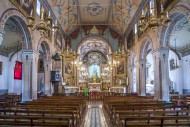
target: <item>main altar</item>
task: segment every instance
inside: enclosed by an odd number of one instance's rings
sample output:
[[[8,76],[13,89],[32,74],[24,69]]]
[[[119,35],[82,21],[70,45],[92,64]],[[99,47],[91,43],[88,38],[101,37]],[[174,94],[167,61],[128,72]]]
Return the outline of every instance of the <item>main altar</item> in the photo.
[[[102,83],[88,83],[89,92],[101,92],[102,87]]]

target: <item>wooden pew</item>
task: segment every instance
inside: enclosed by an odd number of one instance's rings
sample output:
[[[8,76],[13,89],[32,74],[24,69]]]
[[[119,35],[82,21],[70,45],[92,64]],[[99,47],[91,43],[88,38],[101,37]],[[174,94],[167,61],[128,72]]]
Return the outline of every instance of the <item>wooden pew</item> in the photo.
[[[190,117],[188,116],[158,116],[154,117],[126,117],[125,120],[124,127],[139,127],[158,126],[162,127],[167,126],[189,126],[190,124]]]

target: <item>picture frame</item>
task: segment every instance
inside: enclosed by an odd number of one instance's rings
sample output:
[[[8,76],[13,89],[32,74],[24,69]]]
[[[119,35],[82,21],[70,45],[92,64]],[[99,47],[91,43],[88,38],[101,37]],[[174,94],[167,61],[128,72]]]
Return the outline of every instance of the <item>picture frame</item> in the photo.
[[[38,71],[39,73],[43,73],[44,71],[44,63],[43,59],[39,59],[38,64]]]
[[[170,70],[172,70],[170,71],[175,70],[175,64],[174,59],[170,59],[172,60],[169,60],[170,64]]]
[[[35,13],[34,13],[36,9],[36,4],[37,0],[9,0],[13,5],[17,7],[22,14],[26,17],[28,17],[31,13],[32,9],[33,11],[33,15],[35,18]]]
[[[125,62],[123,61],[121,61],[117,67],[117,74],[121,75],[125,74]]]
[[[65,69],[65,74],[70,74],[71,69],[71,65],[67,62],[65,62],[65,66],[64,71]]]

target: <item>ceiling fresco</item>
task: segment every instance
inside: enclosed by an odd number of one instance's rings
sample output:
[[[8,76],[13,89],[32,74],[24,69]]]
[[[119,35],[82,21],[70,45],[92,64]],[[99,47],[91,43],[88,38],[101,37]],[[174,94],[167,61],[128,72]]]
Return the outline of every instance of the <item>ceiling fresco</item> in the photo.
[[[105,55],[109,54],[111,52],[111,48],[107,43],[102,40],[94,38],[90,38],[92,39],[89,39],[83,42],[79,47],[79,49],[77,53],[81,55],[80,56],[81,58],[79,59],[83,59],[84,56],[90,52],[99,52]]]
[[[112,15],[109,20],[109,23],[114,25],[112,26],[115,27],[119,32],[124,33],[128,26],[131,20],[135,14],[142,0],[113,0],[113,4]]]
[[[107,59],[105,55],[99,52],[89,52],[89,53],[85,55],[83,59],[83,63],[86,63],[90,65],[93,64],[102,64],[107,62]]]
[[[65,33],[69,33],[75,30],[76,27],[80,25],[103,25],[112,26],[118,33],[122,34],[124,33],[136,12],[142,0],[47,0],[48,4],[49,4],[62,27]]]
[[[77,1],[75,0],[47,0],[53,11],[55,15],[59,21],[59,22],[61,25],[65,33],[69,32],[70,31],[75,28],[78,22],[78,16],[77,5]]]

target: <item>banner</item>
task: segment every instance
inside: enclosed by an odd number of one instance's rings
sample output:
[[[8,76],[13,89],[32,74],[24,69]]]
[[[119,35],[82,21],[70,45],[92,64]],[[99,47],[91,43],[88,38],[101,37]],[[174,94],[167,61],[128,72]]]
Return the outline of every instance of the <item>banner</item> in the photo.
[[[14,71],[14,79],[22,80],[22,62],[16,61]]]

